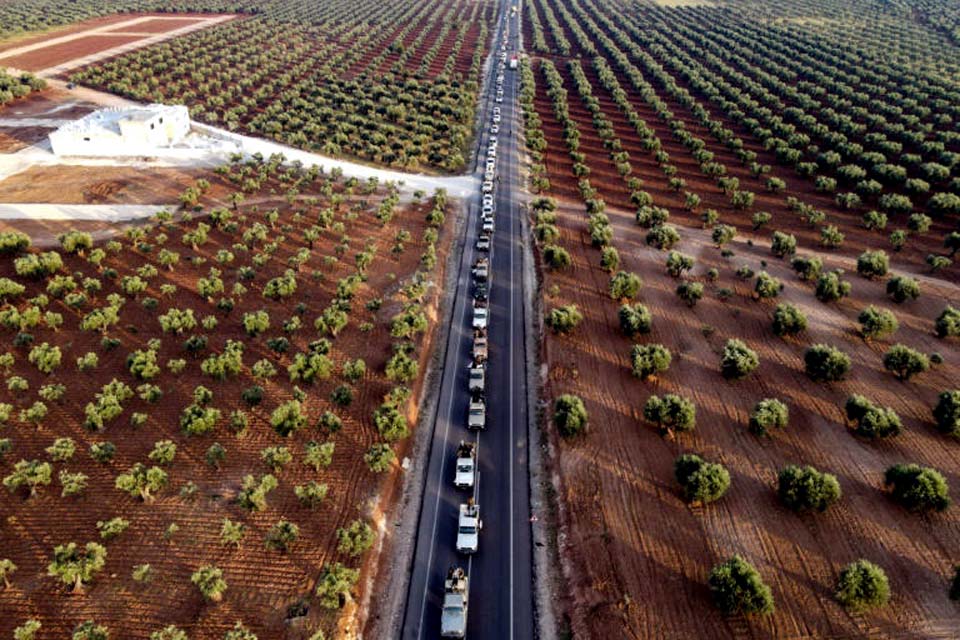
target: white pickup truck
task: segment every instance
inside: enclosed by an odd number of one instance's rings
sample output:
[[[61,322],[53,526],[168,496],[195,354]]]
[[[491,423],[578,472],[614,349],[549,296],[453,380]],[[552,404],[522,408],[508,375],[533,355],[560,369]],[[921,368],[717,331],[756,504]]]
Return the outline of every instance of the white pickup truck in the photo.
[[[476,391],[471,394],[471,398],[468,409],[467,427],[471,430],[480,430],[485,429],[486,413],[485,401],[482,393]]]
[[[469,578],[461,567],[451,567],[445,579],[443,605],[441,615],[441,638],[465,638],[466,634],[468,605]]]
[[[456,544],[457,552],[469,554],[478,552],[479,535],[482,525],[479,514],[479,506],[471,501],[469,503],[460,505],[459,510],[459,523]]]
[[[476,443],[461,441],[456,452],[456,462],[454,484],[456,487],[461,489],[474,487],[476,468]]]

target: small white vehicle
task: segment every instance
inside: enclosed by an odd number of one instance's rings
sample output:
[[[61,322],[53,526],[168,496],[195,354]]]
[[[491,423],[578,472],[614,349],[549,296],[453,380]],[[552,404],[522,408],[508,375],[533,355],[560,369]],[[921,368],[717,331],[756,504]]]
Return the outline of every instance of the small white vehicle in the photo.
[[[499,113],[495,113],[493,117],[493,122],[498,123],[501,121],[501,117]]]
[[[488,311],[486,307],[482,306],[476,306],[473,310],[472,327],[475,329],[486,329],[488,322]]]
[[[482,183],[482,193],[492,193],[493,188],[493,184],[492,180],[488,179]]]
[[[482,251],[490,251],[491,240],[489,234],[481,234],[478,238],[476,244],[476,249]]]
[[[479,535],[482,525],[479,514],[479,505],[474,504],[472,500],[466,504],[461,504],[459,510],[459,523],[456,544],[457,552],[469,554],[478,552]]]
[[[472,442],[467,442],[461,441],[456,452],[456,460],[454,484],[459,489],[474,487],[476,467],[475,463],[476,455],[476,444]]]
[[[500,133],[499,132],[499,125],[493,124],[490,128],[490,132],[494,134]]]
[[[496,146],[491,146],[493,147],[488,148],[487,154],[488,158],[496,158]]]
[[[486,171],[490,172],[494,172],[496,164],[494,160],[488,160],[486,164]]]
[[[482,205],[485,206],[492,206],[493,204],[493,196],[491,195],[483,195],[482,200]]]
[[[485,217],[489,215],[493,215],[494,209],[492,205],[493,204],[489,205],[483,205],[481,211],[483,216]]]
[[[441,614],[441,638],[465,638],[467,625],[468,601],[468,592],[469,586],[468,577],[461,567],[451,567],[445,579],[443,604]]]
[[[468,384],[468,390],[472,393],[483,393],[485,386],[485,372],[483,366],[475,366],[471,365],[469,369]]]
[[[483,233],[490,234],[494,233],[494,223],[492,218],[485,218],[482,223],[481,229]]]
[[[503,102],[503,98],[502,94],[498,94],[495,100],[497,103],[501,103]]]
[[[485,421],[486,415],[485,406],[485,402],[482,394],[476,393],[471,396],[468,412],[467,428],[471,430],[481,430],[485,429]]]

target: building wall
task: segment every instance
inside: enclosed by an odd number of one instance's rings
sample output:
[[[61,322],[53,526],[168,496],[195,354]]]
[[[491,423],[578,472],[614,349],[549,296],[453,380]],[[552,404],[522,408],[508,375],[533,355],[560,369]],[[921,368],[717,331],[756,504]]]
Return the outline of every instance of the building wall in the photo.
[[[182,141],[190,131],[189,113],[184,105],[162,107],[151,119],[123,119],[122,113],[106,128],[103,124],[92,123],[90,128],[62,129],[51,133],[49,137],[54,154],[65,156],[152,156],[164,148]]]

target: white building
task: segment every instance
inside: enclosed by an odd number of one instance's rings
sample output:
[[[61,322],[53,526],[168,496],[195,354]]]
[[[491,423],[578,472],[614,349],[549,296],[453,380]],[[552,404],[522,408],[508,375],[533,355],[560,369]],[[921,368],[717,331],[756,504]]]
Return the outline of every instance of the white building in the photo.
[[[170,147],[182,141],[190,131],[190,121],[187,107],[180,105],[151,104],[141,107],[117,108],[105,108],[89,114],[78,120],[66,124],[49,135],[53,153],[62,156],[154,156],[158,149]]]

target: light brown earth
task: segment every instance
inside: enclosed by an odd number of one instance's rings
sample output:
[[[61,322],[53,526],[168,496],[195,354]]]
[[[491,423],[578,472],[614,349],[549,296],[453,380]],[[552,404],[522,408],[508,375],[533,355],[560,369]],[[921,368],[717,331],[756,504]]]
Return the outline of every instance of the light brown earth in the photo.
[[[143,39],[145,36],[133,35],[112,35],[104,33],[95,35],[78,37],[69,41],[48,46],[21,54],[3,58],[0,62],[7,66],[28,71],[40,71],[79,58],[115,47]]]
[[[272,207],[280,210],[285,239],[228,315],[195,293],[197,278],[206,275],[218,250],[229,250],[240,238],[215,229],[197,252],[180,243],[181,232],[198,222],[176,223],[167,231],[167,247],[181,252],[181,263],[171,272],[162,267],[146,295],[160,299],[159,309],[150,312],[132,297],[124,306],[119,325],[108,333],[123,343],[110,353],[100,348],[101,335],[78,331],[78,322],[91,303],[78,312],[53,299],[49,308],[63,314],[66,321],[58,333],[43,327],[32,330],[37,342],[57,343],[64,351],[63,366],[50,376],[40,375],[20,349],[12,372],[30,380],[30,391],[15,398],[4,386],[0,398],[21,408],[32,403],[41,384],[62,383],[69,388],[62,402],[50,403],[50,414],[38,429],[24,427],[15,417],[0,435],[13,439],[13,449],[0,463],[4,476],[16,460],[48,457],[43,450],[57,437],[71,436],[78,446],[71,462],[55,464],[53,484],[29,500],[22,493],[0,492],[0,556],[12,559],[18,567],[10,589],[0,590],[0,635],[7,637],[27,617],[39,618],[48,637],[63,638],[82,620],[93,619],[111,629],[112,637],[143,639],[166,624],[177,624],[193,638],[219,638],[239,619],[263,638],[304,639],[319,627],[330,637],[353,625],[352,615],[345,623],[310,597],[324,563],[336,561],[364,568],[359,584],[364,585],[380,563],[372,552],[356,560],[336,552],[335,530],[357,518],[378,520],[395,499],[400,467],[378,477],[367,469],[362,454],[379,439],[370,414],[391,387],[382,370],[391,352],[390,319],[399,309],[398,289],[419,265],[427,204],[399,206],[393,220],[384,227],[371,214],[384,194],[347,196],[337,216],[351,240],[342,260],[326,263],[344,234],[325,230],[298,276],[298,293],[289,301],[275,302],[260,296],[264,283],[286,270],[288,256],[306,244],[302,232],[327,202],[315,186],[301,186],[301,195],[320,197],[316,207],[299,198],[291,206],[281,194],[287,189],[271,179],[239,208],[251,224]],[[332,298],[338,279],[354,272],[353,257],[369,241],[379,250],[353,303],[349,325],[332,342],[331,356],[338,365],[334,377],[313,386],[300,383],[307,395],[308,428],[282,440],[269,426],[270,412],[293,393],[284,368],[318,336],[312,322]],[[113,377],[137,387],[125,366],[126,355],[152,338],[162,339],[160,363],[186,356],[189,365],[181,376],[164,371],[153,381],[165,390],[162,401],[152,406],[137,398],[126,401],[124,413],[98,434],[83,429],[83,406]],[[81,595],[72,595],[45,572],[55,544],[99,540],[95,522],[119,515],[132,522],[126,533],[109,542],[106,568]],[[179,445],[168,487],[147,505],[114,489],[114,477],[136,462],[145,462],[154,442],[170,438]],[[249,514],[234,503],[243,475],[269,473],[258,452],[267,445],[289,445],[295,460],[281,471],[265,512]],[[200,373],[200,360],[189,357],[180,344],[192,332],[210,335],[210,351],[221,351],[226,339],[244,340],[244,371],[238,378],[219,382]],[[102,278],[105,289],[92,302],[99,306],[122,278],[155,258],[158,246],[150,254],[129,248],[130,242],[122,239],[124,250],[106,259],[104,267],[118,270],[113,282],[81,258],[65,256],[65,272]],[[180,414],[198,383],[209,387],[223,416],[212,435],[188,438],[177,426]],[[273,361],[280,375],[262,384],[267,390],[263,405],[250,411],[250,431],[241,438],[227,430],[226,415],[245,406],[239,394],[254,383],[249,367],[261,357]],[[171,307],[193,308],[200,318],[210,313],[220,321],[216,330],[192,330],[181,336],[163,335],[156,317]],[[336,408],[327,398],[341,381],[340,363],[362,357],[368,366],[349,408]],[[205,603],[189,578],[197,566],[210,563],[221,567],[229,587],[221,603]],[[265,531],[282,517],[300,526],[300,538],[286,554],[264,548]],[[329,439],[336,443],[332,466],[317,473],[301,463],[306,441]],[[266,339],[283,335],[280,324],[295,315],[295,304],[304,303],[303,328],[290,334],[291,351],[279,358],[268,349]],[[312,511],[299,506],[293,487],[312,479],[330,485],[325,504]],[[63,468],[89,474],[89,487],[80,498],[62,498],[56,475]],[[240,325],[242,314],[259,308],[269,311],[272,328],[258,338],[247,338]],[[239,549],[221,546],[217,537],[224,517],[245,522],[249,532]],[[424,305],[432,322],[426,336],[417,341],[422,374],[430,353],[439,289],[429,290]],[[90,443],[107,440],[117,444],[117,457],[107,465],[93,462],[87,453]],[[313,426],[323,410],[334,410],[344,421],[343,429],[330,437]],[[214,441],[224,444],[228,456],[220,472],[207,466],[203,454]],[[100,365],[93,374],[77,374],[73,361],[88,350],[100,354]],[[235,251],[236,262],[221,269],[229,293],[240,265],[249,264],[251,254]],[[206,175],[213,185],[207,207],[225,204],[228,190],[216,175]],[[157,576],[150,585],[131,580],[133,566],[150,562]],[[434,282],[441,282],[451,234],[442,232]],[[304,619],[285,622],[288,607],[304,597],[310,610]],[[403,228],[413,236],[399,256],[390,253],[394,235]],[[177,495],[187,481],[195,482],[199,491],[192,502]],[[128,423],[132,412],[148,413],[148,424],[135,429]],[[411,425],[415,423],[419,381],[406,411]],[[180,290],[170,299],[159,294],[160,283],[176,284]],[[10,257],[0,261],[1,275],[15,278]],[[353,204],[361,204],[359,218],[350,221],[345,214]],[[365,309],[375,296],[385,300],[379,312]],[[45,282],[29,283],[28,296],[42,292]],[[187,260],[192,254],[208,258],[205,264],[193,265]],[[163,534],[172,522],[180,528],[168,541]],[[304,209],[301,220],[293,220],[292,208]],[[404,444],[396,445],[399,460],[406,452]],[[364,333],[359,326],[369,320],[373,328]],[[8,348],[14,334],[4,331]]]
[[[36,166],[14,175],[0,182],[0,202],[9,203],[107,204],[146,204],[166,202],[177,202],[178,196],[200,176],[209,172],[199,169],[75,166]]]

